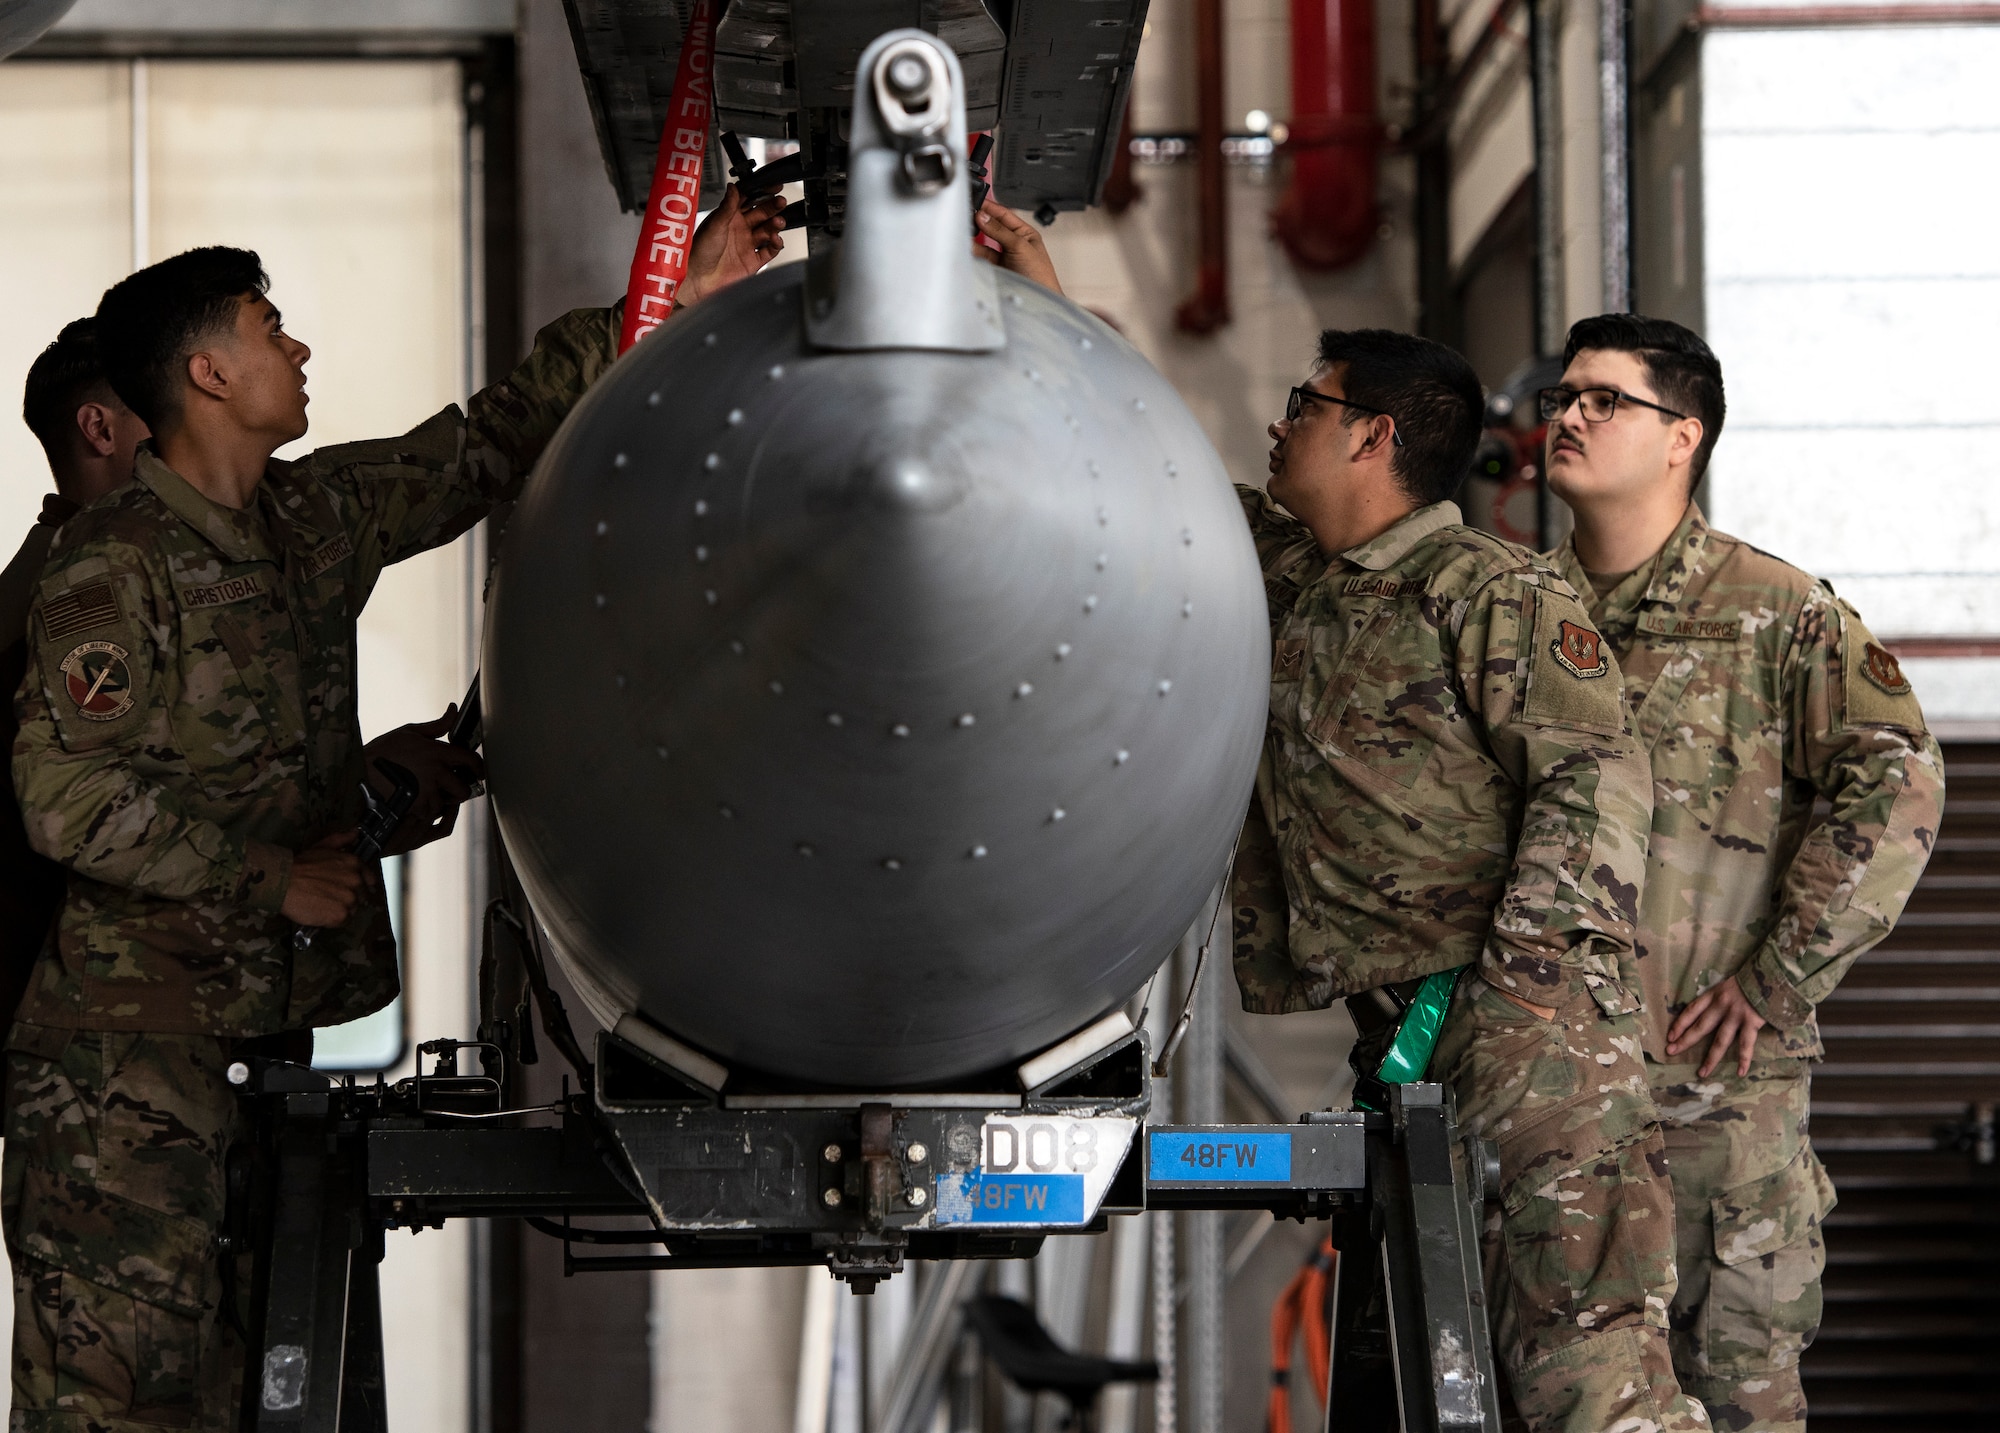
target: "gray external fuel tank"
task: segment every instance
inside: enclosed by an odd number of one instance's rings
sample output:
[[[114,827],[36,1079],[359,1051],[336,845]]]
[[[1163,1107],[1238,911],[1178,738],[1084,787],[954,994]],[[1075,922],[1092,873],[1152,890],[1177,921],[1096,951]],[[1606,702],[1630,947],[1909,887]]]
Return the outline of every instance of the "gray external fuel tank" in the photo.
[[[739,284],[645,337],[596,387],[560,432],[508,526],[485,637],[486,748],[500,830],[551,942],[600,1019],[634,1012],[729,1066],[855,1090],[936,1086],[1031,1056],[1128,998],[1160,963],[1223,872],[1250,791],[1267,705],[1269,637],[1256,557],[1220,460],[1171,386],[1114,331],[1070,301],[970,258],[961,81],[951,51],[917,31],[898,31],[872,45],[857,76],[848,234],[840,248]]]

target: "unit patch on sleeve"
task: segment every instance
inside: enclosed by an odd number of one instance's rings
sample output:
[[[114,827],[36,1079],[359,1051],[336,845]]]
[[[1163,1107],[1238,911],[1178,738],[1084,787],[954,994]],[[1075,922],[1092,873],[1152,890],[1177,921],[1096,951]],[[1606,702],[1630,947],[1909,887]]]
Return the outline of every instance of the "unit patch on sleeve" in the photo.
[[[1528,686],[1519,717],[1528,723],[1564,726],[1613,735],[1625,729],[1625,711],[1620,682],[1599,680],[1615,671],[1608,648],[1576,598],[1547,588],[1533,590],[1533,635],[1523,651],[1528,663]]]
[[[1565,619],[1560,621],[1558,635],[1551,643],[1551,650],[1557,661],[1577,678],[1593,679],[1605,676],[1609,670],[1609,662],[1604,653],[1601,636],[1594,630]]]
[[[344,533],[319,546],[303,561],[302,580],[312,580],[354,553],[354,547],[350,536]]]
[[[1885,648],[1872,641],[1864,642],[1861,669],[1864,676],[1885,693],[1894,696],[1908,695],[1913,689],[1901,670],[1897,658]]]
[[[95,628],[113,625],[118,621],[120,613],[112,585],[107,582],[98,582],[77,588],[43,603],[42,617],[47,640],[54,641]]]
[[[1926,722],[1911,683],[1894,654],[1874,639],[1860,619],[1845,603],[1835,602],[1839,627],[1841,681],[1839,723],[1844,728],[1891,726],[1910,731],[1924,731]]]
[[[133,707],[134,696],[126,649],[107,641],[91,641],[80,644],[65,657],[60,666],[67,695],[79,714],[87,720],[105,722],[119,718]]]
[[[179,592],[183,607],[193,609],[220,606],[264,595],[269,591],[261,574],[253,572],[210,584],[180,587]]]

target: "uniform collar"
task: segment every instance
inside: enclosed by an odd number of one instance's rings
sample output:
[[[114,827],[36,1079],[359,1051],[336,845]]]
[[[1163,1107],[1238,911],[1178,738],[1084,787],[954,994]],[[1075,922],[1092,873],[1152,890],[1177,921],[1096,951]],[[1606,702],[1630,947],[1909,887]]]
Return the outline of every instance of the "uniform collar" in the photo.
[[[276,561],[276,555],[253,510],[229,509],[207,498],[161,460],[148,444],[141,444],[135,456],[135,477],[176,516],[208,540],[231,562]]]
[[[81,505],[59,493],[49,493],[44,496],[43,504],[37,519],[38,524],[53,527],[59,527],[82,510]]]
[[[1653,560],[1644,590],[1628,597],[1633,584],[1629,578],[1601,601],[1606,607],[1645,606],[1676,608],[1685,596],[1690,583],[1701,570],[1712,533],[1697,503],[1690,502],[1678,526]],[[1556,565],[1563,576],[1582,594],[1592,593],[1588,576],[1576,553],[1573,532],[1556,552]],[[1622,613],[1606,610],[1603,620],[1615,620]]]
[[[1442,501],[1415,510],[1370,541],[1344,551],[1341,555],[1345,560],[1372,571],[1382,571],[1396,565],[1424,539],[1444,527],[1462,523],[1462,514],[1454,502]]]

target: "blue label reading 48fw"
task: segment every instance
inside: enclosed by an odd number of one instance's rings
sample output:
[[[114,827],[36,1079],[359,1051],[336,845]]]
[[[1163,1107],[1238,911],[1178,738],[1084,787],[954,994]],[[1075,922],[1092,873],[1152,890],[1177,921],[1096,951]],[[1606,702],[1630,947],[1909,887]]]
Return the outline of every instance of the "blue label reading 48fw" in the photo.
[[[1231,1182],[1286,1183],[1291,1177],[1292,1135],[1288,1132],[1257,1133],[1230,1130],[1226,1135],[1178,1132],[1149,1132],[1149,1180],[1157,1182]]]
[[[1011,1174],[943,1173],[934,1182],[937,1225],[976,1224],[1039,1225],[1079,1225],[1085,1222],[1083,1176],[1074,1174]]]

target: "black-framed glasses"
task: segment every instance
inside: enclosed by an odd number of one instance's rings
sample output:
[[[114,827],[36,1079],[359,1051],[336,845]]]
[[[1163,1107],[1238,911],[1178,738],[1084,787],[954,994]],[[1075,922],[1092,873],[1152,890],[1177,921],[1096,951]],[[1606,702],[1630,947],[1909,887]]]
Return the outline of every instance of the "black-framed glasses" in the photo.
[[[1296,422],[1302,413],[1306,400],[1337,404],[1371,415],[1389,417],[1392,423],[1392,440],[1395,447],[1404,446],[1399,424],[1391,413],[1341,397],[1322,393],[1305,387],[1295,386],[1290,389],[1285,414],[1286,422]]]
[[[1538,394],[1539,413],[1543,421],[1551,422],[1567,412],[1571,405],[1579,403],[1585,420],[1591,423],[1609,422],[1622,402],[1684,420],[1690,416],[1610,387],[1591,387],[1578,390],[1557,386],[1540,390]]]

